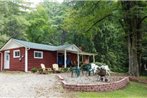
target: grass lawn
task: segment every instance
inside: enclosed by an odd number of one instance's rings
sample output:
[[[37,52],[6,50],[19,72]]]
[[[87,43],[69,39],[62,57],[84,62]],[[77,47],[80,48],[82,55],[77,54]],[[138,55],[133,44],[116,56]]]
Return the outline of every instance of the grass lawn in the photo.
[[[146,79],[147,79],[147,76],[142,76],[139,78]]]
[[[130,82],[130,84],[125,88],[120,90],[109,92],[81,92],[77,93],[77,97],[80,98],[147,98],[147,84],[143,84],[134,82]]]

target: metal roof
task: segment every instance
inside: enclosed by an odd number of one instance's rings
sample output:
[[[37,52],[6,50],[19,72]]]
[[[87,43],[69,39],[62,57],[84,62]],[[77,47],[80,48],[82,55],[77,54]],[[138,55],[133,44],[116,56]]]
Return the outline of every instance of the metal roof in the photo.
[[[79,52],[80,55],[98,55],[94,53],[89,53],[81,51],[76,45],[72,44],[68,44],[57,46],[48,45],[44,44],[35,43],[21,40],[15,39],[10,39],[1,49],[1,51],[4,50],[5,47],[8,46],[8,42],[10,44],[11,43],[12,44],[14,42],[20,45],[20,47],[24,47],[28,48],[41,50],[54,51],[62,51],[66,50],[72,52]]]
[[[66,49],[70,47],[74,47],[79,51],[81,51],[76,45],[72,44],[67,44],[59,46],[55,46],[43,44],[36,43],[25,41],[20,40],[16,39],[11,39],[14,41],[15,41],[20,44],[26,47],[34,49],[45,50],[53,51],[62,50]]]
[[[13,40],[22,45],[29,48],[43,50],[47,50],[54,51],[58,50],[58,47],[56,46],[47,45],[43,44],[36,43],[25,41],[14,39]]]

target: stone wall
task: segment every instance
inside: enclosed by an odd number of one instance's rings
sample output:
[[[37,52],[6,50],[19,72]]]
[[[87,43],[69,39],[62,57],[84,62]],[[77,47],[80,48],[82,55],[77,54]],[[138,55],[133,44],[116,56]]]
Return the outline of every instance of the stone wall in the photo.
[[[118,81],[110,83],[98,84],[70,84],[65,82],[67,81],[63,81],[65,80],[59,75],[58,76],[61,81],[62,79],[62,84],[63,88],[68,90],[75,91],[80,91],[93,92],[102,91],[100,92],[107,91],[111,91],[119,89],[125,87],[129,82],[129,77],[125,77]]]

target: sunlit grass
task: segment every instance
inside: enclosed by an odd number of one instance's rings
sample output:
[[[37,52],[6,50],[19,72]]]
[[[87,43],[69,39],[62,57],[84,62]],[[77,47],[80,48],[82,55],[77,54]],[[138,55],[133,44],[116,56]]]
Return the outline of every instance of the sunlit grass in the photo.
[[[79,92],[78,94],[78,98],[147,98],[147,84],[143,84],[134,82],[130,82],[130,84],[125,88],[120,90],[109,92]]]

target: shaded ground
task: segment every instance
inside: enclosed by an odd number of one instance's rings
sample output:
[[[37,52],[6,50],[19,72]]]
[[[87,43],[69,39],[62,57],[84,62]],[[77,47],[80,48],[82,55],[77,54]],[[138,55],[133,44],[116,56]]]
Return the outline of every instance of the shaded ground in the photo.
[[[4,73],[0,73],[0,97],[16,97],[14,98],[23,97],[38,97],[55,98],[75,98],[74,94],[70,92],[65,91],[62,87],[59,80],[58,79],[55,74],[43,75],[37,74],[25,73],[3,72]]]

